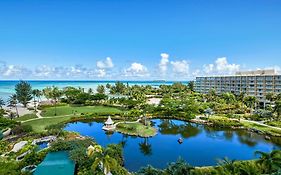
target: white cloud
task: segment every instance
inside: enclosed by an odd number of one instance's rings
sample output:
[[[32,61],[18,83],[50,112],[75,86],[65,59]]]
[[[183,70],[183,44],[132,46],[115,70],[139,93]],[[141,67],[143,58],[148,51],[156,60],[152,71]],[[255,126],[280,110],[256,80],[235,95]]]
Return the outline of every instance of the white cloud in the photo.
[[[14,65],[8,65],[4,62],[0,62],[0,77],[9,78],[13,78],[17,77],[20,78],[29,77],[31,75],[31,71],[28,69],[22,66]]]
[[[203,65],[203,69],[205,73],[206,72],[208,74],[212,72],[213,72],[214,68],[214,64],[210,64],[206,65]]]
[[[189,65],[187,61],[186,60],[183,60],[179,61],[171,61],[172,69],[175,74],[186,75],[188,74],[189,70]]]
[[[106,76],[107,73],[106,73],[105,69],[98,69],[97,72],[97,76],[101,78]]]
[[[102,69],[107,69],[115,67],[114,66],[114,65],[111,58],[109,57],[108,57],[104,60],[97,61],[96,66],[97,64],[97,68]]]
[[[111,70],[114,66],[114,65],[111,58],[109,57],[108,57],[104,60],[97,61],[96,65],[98,69],[97,71],[96,69],[97,76],[101,78],[101,77],[105,77],[107,74],[107,72],[110,68]]]
[[[206,74],[233,74],[238,71],[240,70],[240,65],[236,64],[229,64],[226,57],[220,57],[222,58],[217,58],[217,59],[214,64],[211,64],[203,65],[203,69]]]
[[[133,62],[135,63],[132,63],[130,67],[124,70],[124,76],[127,77],[144,77],[149,76],[149,74],[148,70],[145,66],[140,63]]]
[[[160,54],[161,58],[160,62],[158,66],[159,66],[160,73],[161,75],[165,75],[166,74],[169,62],[169,55],[166,53],[162,53]]]

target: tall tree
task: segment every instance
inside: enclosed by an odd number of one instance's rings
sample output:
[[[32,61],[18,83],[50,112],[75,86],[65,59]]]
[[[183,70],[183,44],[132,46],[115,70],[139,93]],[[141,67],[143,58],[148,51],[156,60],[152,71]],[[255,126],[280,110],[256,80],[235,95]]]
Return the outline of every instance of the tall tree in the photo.
[[[30,84],[28,82],[24,81],[20,81],[15,87],[16,95],[18,102],[23,104],[24,106],[25,107],[26,107],[28,102],[31,100],[32,100],[32,88]]]
[[[93,157],[92,156],[96,159],[95,160],[93,163],[92,167],[95,171],[97,168],[101,168],[104,174],[106,174],[110,173],[110,171],[115,169],[118,165],[117,161],[112,157],[109,156],[108,151],[105,151],[98,145],[93,146],[95,147],[91,146],[89,147],[87,153],[89,157]]]
[[[252,96],[247,96],[244,98],[244,102],[248,108],[249,107],[251,109],[251,113],[252,115],[253,111],[255,105],[257,101],[256,97]]]
[[[10,96],[8,100],[9,106],[11,106],[15,108],[17,117],[19,117],[18,108],[17,107],[17,103],[18,103],[16,94],[14,94]]]
[[[275,103],[274,110],[274,112],[276,112],[278,117],[280,117],[281,113],[281,100],[277,100]]]
[[[41,95],[41,91],[38,89],[33,89],[32,92],[33,99],[34,105],[34,110],[37,111],[37,106],[36,102],[39,102],[39,98]],[[37,97],[37,101],[36,99]]]
[[[43,94],[47,99],[48,100],[52,98],[52,93],[51,95],[52,89],[52,87],[47,87],[42,90]]]
[[[194,92],[194,88],[195,84],[194,81],[189,81],[188,85],[188,89],[193,92]]]
[[[98,85],[97,90],[98,93],[101,94],[105,94],[105,89],[104,85]]]
[[[55,109],[55,114],[54,114],[56,117],[57,113],[57,103],[62,95],[63,95],[62,91],[57,87],[53,87],[51,92],[51,96],[54,101]]]
[[[0,108],[3,109],[3,107],[5,104],[4,100],[0,97]]]
[[[227,92],[228,93],[223,93],[222,96],[228,106],[228,111],[230,111],[230,105],[235,101],[235,97],[234,94]]]

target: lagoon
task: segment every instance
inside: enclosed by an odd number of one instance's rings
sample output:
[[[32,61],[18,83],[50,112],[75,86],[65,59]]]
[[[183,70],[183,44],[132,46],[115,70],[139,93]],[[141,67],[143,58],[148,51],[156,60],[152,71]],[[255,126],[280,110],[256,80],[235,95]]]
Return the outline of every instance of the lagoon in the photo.
[[[258,150],[260,151],[269,152],[275,149],[281,149],[281,138],[272,138],[274,142],[266,140],[260,135],[242,130],[237,130],[217,128],[178,120],[160,119],[152,119],[153,125],[157,128],[158,132],[156,136],[149,138],[144,138],[129,136],[119,133],[108,134],[102,130],[103,122],[105,121],[81,122],[69,123],[64,130],[77,132],[84,136],[92,137],[100,145],[105,146],[111,143],[122,144],[124,151],[125,167],[130,171],[136,171],[140,168],[149,164],[158,168],[164,168],[170,162],[174,162],[180,157],[186,160],[190,164],[194,166],[205,166],[216,165],[218,159],[221,159],[225,157],[238,160],[247,160],[256,158],[254,152]],[[177,141],[180,137],[183,138],[183,143],[179,144]]]

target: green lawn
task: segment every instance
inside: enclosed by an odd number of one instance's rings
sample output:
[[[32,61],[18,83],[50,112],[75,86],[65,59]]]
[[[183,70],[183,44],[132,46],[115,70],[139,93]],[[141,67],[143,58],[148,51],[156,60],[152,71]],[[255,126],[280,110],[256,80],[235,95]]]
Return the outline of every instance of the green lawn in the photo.
[[[49,126],[50,125],[56,124],[70,119],[73,116],[64,116],[62,117],[45,118],[43,118],[27,122],[21,123],[24,125],[31,125],[34,131],[37,132],[41,132],[45,131],[45,127]]]
[[[24,115],[15,119],[17,121],[25,121],[30,119],[37,118],[36,114],[28,114]]]
[[[281,130],[276,129],[267,127],[268,126],[264,126],[249,122],[243,121],[245,122],[241,122],[245,127],[257,129],[266,133],[269,133],[276,136],[281,136]]]
[[[272,122],[267,122],[266,124],[277,127],[280,127],[281,129],[281,121],[270,121]]]
[[[146,126],[140,123],[120,123],[122,124],[118,124],[116,129],[117,131],[125,134],[139,136],[144,137],[148,137],[153,136],[157,133],[156,129],[150,126]]]
[[[73,114],[74,111],[77,115],[80,115],[82,113],[89,113],[106,114],[113,114],[122,112],[122,111],[118,109],[113,107],[97,106],[83,106],[79,107],[71,106],[59,106],[61,107],[57,107],[57,116],[68,115]],[[44,108],[41,115],[44,117],[50,117],[54,116],[55,112],[55,107]]]

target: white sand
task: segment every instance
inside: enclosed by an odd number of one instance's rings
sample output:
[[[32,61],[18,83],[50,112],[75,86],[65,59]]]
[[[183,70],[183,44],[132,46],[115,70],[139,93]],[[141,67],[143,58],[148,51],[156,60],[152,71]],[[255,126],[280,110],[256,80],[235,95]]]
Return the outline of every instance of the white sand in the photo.
[[[161,98],[149,98],[147,102],[147,104],[154,105],[159,105],[161,100],[163,99]]]

